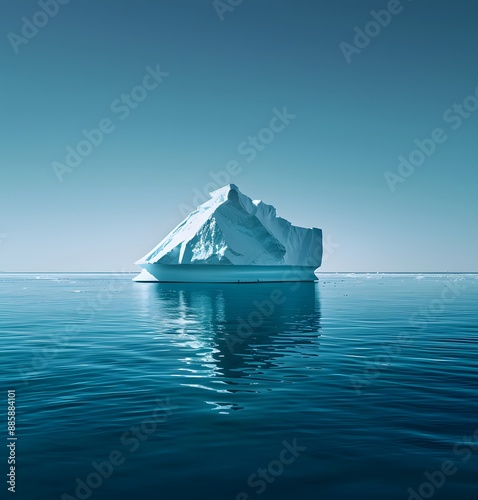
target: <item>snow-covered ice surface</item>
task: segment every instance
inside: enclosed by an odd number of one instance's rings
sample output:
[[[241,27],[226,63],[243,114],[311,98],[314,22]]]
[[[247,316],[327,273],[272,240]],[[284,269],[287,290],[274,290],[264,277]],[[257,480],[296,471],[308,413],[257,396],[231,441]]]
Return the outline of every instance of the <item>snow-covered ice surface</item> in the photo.
[[[149,265],[156,264],[171,266],[183,265],[244,266],[297,266],[319,268],[322,260],[322,230],[315,228],[310,229],[293,226],[290,222],[276,215],[276,209],[272,206],[256,200],[252,200],[241,192],[233,183],[210,193],[211,199],[201,205],[173,230],[151,251],[135,264],[151,269]]]

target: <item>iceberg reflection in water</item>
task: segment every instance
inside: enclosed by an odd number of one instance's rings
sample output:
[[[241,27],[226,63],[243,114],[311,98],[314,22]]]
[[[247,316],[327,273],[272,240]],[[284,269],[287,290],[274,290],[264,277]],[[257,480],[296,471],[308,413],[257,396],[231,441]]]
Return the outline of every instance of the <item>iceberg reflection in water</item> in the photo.
[[[273,379],[282,384],[305,378],[305,371],[316,368],[316,358],[319,354],[320,306],[317,283],[291,283],[227,285],[209,284],[170,284],[153,283],[141,285],[144,313],[148,315],[150,325],[157,325],[154,339],[167,349],[169,354],[175,351],[176,368],[172,376],[179,377],[178,383],[206,391],[214,391],[219,394],[269,391]]]

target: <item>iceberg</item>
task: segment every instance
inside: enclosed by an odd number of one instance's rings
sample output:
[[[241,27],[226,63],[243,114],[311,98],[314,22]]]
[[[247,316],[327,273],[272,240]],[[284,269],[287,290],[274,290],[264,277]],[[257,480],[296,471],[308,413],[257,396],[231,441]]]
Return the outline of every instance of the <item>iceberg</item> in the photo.
[[[322,243],[322,229],[295,227],[288,221],[276,215],[276,209],[258,200],[253,200],[242,193],[236,185],[230,184],[210,193],[211,199],[201,205],[173,230],[153,249],[135,263],[142,268],[142,273],[133,280],[143,282],[213,282],[236,283],[298,281],[313,281],[317,279],[314,271],[321,265],[323,252]]]

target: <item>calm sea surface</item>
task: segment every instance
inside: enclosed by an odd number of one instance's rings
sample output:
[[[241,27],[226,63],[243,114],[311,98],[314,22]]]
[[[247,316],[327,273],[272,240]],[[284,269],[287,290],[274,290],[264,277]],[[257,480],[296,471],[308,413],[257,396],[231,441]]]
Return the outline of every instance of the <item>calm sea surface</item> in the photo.
[[[238,285],[164,284],[132,283],[132,275],[94,274],[1,274],[0,279],[0,366],[2,449],[0,467],[4,479],[7,472],[7,389],[15,390],[17,411],[16,448],[16,495],[11,495],[3,479],[0,497],[32,500],[111,499],[221,500],[276,499],[406,499],[411,498],[478,499],[478,275],[358,274],[321,274],[319,283]]]

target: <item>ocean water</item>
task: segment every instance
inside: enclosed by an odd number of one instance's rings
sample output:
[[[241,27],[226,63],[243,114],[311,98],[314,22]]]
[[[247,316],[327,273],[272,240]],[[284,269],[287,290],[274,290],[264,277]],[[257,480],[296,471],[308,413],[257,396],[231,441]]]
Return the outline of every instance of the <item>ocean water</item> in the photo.
[[[0,387],[3,392],[1,476],[7,473],[7,390],[16,390],[16,494],[11,496],[4,481],[0,498],[35,499],[163,499],[170,500],[327,499],[477,499],[478,490],[478,274],[322,274],[318,283],[223,285],[133,283],[129,274],[0,274]]]

